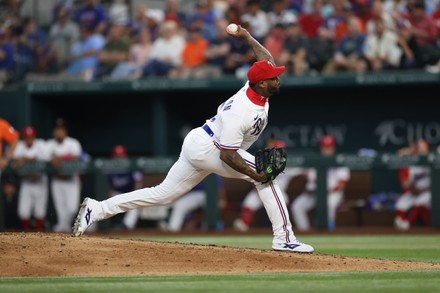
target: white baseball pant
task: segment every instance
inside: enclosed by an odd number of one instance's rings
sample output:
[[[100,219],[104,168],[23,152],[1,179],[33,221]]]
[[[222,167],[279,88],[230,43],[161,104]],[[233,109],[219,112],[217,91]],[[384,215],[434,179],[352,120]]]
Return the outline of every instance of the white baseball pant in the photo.
[[[99,221],[129,210],[142,207],[160,205],[165,205],[173,202],[183,195],[187,193],[207,176],[213,172],[223,177],[230,178],[244,179],[255,184],[255,186],[262,201],[272,225],[274,238],[273,243],[287,243],[295,239],[284,198],[283,194],[275,180],[266,184],[256,182],[251,178],[244,174],[238,172],[219,159],[220,150],[216,148],[211,137],[200,127],[190,131],[184,140],[179,158],[171,168],[163,182],[156,186],[140,189],[132,192],[121,194],[100,202],[101,209],[95,216],[95,220]],[[255,168],[255,157],[243,149],[239,149],[238,152],[251,167]]]
[[[47,210],[48,196],[48,180],[47,176],[42,176],[41,180],[37,182],[29,181],[25,179],[21,181],[18,204],[18,214],[21,220],[28,220],[33,216],[37,219],[42,219],[46,217]]]
[[[395,209],[399,211],[403,211],[405,212],[411,209],[412,207],[417,206],[423,206],[429,209],[431,208],[431,193],[430,191],[426,191],[416,196],[410,193],[406,193],[401,195],[397,200],[395,204]]]
[[[77,207],[79,206],[80,202],[81,183],[79,177],[75,177],[72,179],[64,180],[53,178],[51,184],[52,195],[55,209],[57,214],[57,223],[53,230],[56,232],[71,232],[73,221],[76,215],[77,211]]]

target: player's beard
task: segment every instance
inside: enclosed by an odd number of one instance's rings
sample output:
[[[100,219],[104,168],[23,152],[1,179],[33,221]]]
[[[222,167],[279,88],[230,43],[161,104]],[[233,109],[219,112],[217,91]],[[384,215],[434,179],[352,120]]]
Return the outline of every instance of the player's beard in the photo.
[[[274,87],[270,89],[270,95],[268,96],[271,96],[279,94],[280,90],[280,87],[278,86],[274,86]]]

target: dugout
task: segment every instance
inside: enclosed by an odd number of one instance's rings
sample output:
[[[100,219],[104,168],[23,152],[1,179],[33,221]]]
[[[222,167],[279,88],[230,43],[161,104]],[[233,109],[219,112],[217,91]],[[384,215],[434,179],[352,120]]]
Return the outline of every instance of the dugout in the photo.
[[[201,125],[215,113],[217,106],[241,87],[245,82],[232,76],[219,79],[199,80],[171,80],[159,78],[122,82],[57,82],[46,81],[25,83],[0,91],[0,116],[5,117],[18,129],[32,123],[42,138],[50,138],[53,120],[61,115],[68,121],[70,135],[79,139],[84,149],[92,158],[109,157],[112,145],[119,143],[126,145],[129,153],[136,157],[161,158],[176,158],[184,135],[192,127]],[[251,151],[264,146],[264,140],[272,134],[288,143],[290,154],[301,156],[316,154],[320,135],[329,134],[335,136],[339,153],[352,155],[365,148],[392,154],[398,149],[419,138],[425,138],[434,150],[440,143],[440,120],[437,113],[438,106],[439,76],[422,72],[404,72],[357,75],[342,74],[330,77],[316,76],[293,77],[284,75],[281,79],[282,86],[280,95],[270,99],[270,116],[269,125]],[[378,168],[372,163],[373,172],[361,170],[363,180],[369,180],[370,192],[397,189],[397,180],[396,169]],[[88,178],[90,190],[97,184],[93,178]]]

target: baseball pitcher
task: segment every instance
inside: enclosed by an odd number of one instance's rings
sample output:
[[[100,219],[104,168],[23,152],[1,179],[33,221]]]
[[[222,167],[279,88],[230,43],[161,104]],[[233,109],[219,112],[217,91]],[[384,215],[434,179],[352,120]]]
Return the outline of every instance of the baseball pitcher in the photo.
[[[190,131],[184,139],[179,158],[171,168],[163,182],[156,186],[117,195],[104,201],[100,201],[87,197],[83,201],[73,228],[73,236],[81,236],[92,223],[106,219],[123,212],[141,207],[165,205],[173,202],[188,192],[208,175],[214,173],[224,177],[242,179],[254,183],[265,209],[272,224],[273,234],[272,248],[276,250],[303,253],[310,253],[314,251],[313,247],[298,240],[294,234],[282,191],[277,184],[275,166],[279,165],[276,159],[268,157],[268,162],[274,162],[272,166],[264,164],[264,169],[257,169],[255,156],[246,151],[259,137],[268,123],[269,97],[278,94],[280,87],[280,76],[285,70],[284,66],[276,67],[272,55],[245,29],[239,26],[236,30],[227,33],[233,37],[243,39],[252,47],[257,61],[250,68],[247,74],[248,81],[231,97],[218,106],[217,114],[206,120],[205,124]],[[280,158],[285,162],[286,158],[281,154]]]

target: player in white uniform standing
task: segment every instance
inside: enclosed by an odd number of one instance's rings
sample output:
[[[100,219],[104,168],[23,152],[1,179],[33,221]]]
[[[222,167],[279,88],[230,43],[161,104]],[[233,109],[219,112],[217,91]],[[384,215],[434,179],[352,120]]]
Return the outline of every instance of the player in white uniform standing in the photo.
[[[179,158],[171,168],[163,182],[156,186],[118,195],[103,201],[99,201],[86,197],[81,205],[73,230],[73,236],[81,236],[91,224],[135,208],[169,204],[188,192],[208,175],[214,173],[224,177],[242,179],[254,183],[272,224],[273,232],[272,248],[276,250],[293,252],[310,253],[314,251],[313,247],[298,240],[293,232],[283,194],[276,180],[265,183],[267,176],[263,172],[257,173],[255,169],[255,159],[253,155],[246,151],[259,137],[266,126],[268,121],[269,97],[279,93],[280,81],[279,77],[284,71],[286,67],[275,67],[273,57],[259,42],[255,40],[247,30],[239,26],[236,32],[227,32],[234,37],[244,39],[254,51],[257,62],[252,65],[247,74],[248,80],[238,92],[220,105],[217,110],[217,114],[207,120],[205,124],[190,131],[184,140]]]
[[[52,177],[51,184],[51,189],[54,205],[57,215],[57,223],[53,229],[56,232],[70,232],[72,223],[77,209],[76,208],[80,202],[81,181],[79,174],[69,174],[67,175],[55,173]],[[53,168],[59,169],[63,161],[68,161],[79,160],[82,151],[82,147],[78,140],[69,136],[68,135],[66,120],[58,118],[53,129],[53,138],[48,140],[47,143],[50,161]]]
[[[18,210],[18,215],[21,221],[22,227],[24,231],[31,231],[31,220],[33,216],[35,219],[35,229],[41,232],[45,230],[45,220],[47,211],[48,195],[48,178],[47,174],[34,174],[30,175],[22,175],[19,193]],[[47,162],[49,158],[47,153],[46,142],[42,139],[36,138],[36,132],[35,128],[31,126],[27,126],[22,131],[22,140],[19,141],[13,155],[13,164],[14,168],[22,168],[25,164],[36,161],[42,161]]]
[[[327,173],[327,188],[328,192],[327,197],[327,206],[328,226],[329,230],[333,230],[335,227],[337,209],[344,199],[344,191],[347,183],[350,179],[350,171],[348,167],[329,167]],[[312,168],[308,170],[308,175],[306,187],[306,191],[294,199],[291,205],[291,211],[297,228],[302,231],[310,230],[310,224],[307,212],[316,207],[316,196],[314,193],[316,189],[316,170]],[[336,147],[336,142],[332,136],[326,135],[321,138],[320,145],[321,154],[325,157],[330,157],[334,155]]]

